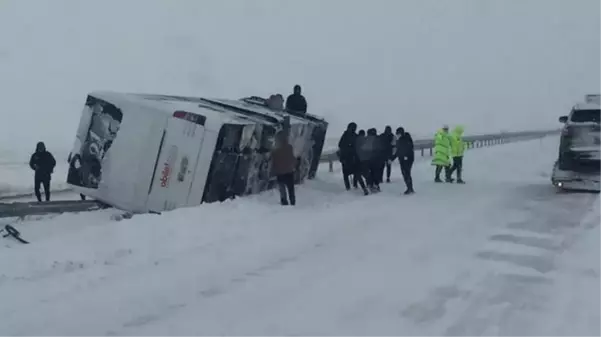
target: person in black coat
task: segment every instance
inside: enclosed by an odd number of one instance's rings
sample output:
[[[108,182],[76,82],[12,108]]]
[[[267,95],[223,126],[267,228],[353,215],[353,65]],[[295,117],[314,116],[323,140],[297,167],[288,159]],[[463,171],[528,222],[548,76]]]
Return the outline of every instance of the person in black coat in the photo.
[[[357,154],[357,136],[356,132],[357,126],[355,122],[348,123],[347,129],[341,137],[338,144],[338,149],[339,157],[342,167],[344,184],[346,189],[350,191],[350,182],[349,177],[353,175],[353,181],[356,181],[367,195],[365,184],[361,175],[361,169]]]
[[[383,153],[382,154],[384,165],[382,169],[382,176],[380,180],[383,182],[384,180],[384,168],[386,171],[386,182],[390,184],[391,170],[391,163],[395,157],[395,153],[393,153],[393,148],[395,145],[395,136],[392,132],[391,126],[386,126],[383,134],[381,134],[382,148]]]
[[[50,186],[51,176],[56,165],[56,161],[52,154],[46,150],[45,144],[42,142],[37,142],[36,151],[31,156],[29,163],[30,168],[35,171],[34,178],[34,191],[38,202],[42,201],[40,190],[40,185],[44,185],[45,198],[46,202],[50,200]]]
[[[413,188],[413,184],[411,175],[411,171],[414,160],[414,146],[413,141],[411,135],[407,132],[400,126],[396,131],[397,138],[396,145],[396,156],[399,160],[402,175],[406,185],[407,189],[403,194],[410,194],[415,193]]]
[[[364,174],[363,170],[362,170],[360,161],[358,160],[357,166],[358,164],[359,166],[358,172],[357,174],[353,174],[353,186],[356,190],[358,187],[358,183],[360,179],[362,180],[366,180],[367,178]],[[366,134],[365,130],[361,129],[357,134],[357,142],[355,143],[361,143],[361,139],[366,136]]]
[[[295,85],[293,90],[293,94],[288,96],[286,102],[286,110],[295,112],[300,113],[307,113],[307,103],[305,97],[301,93],[301,85]]]
[[[383,166],[381,138],[377,135],[377,131],[374,127],[367,130],[367,134],[360,149],[358,149],[360,159],[362,163],[364,173],[367,177],[367,186],[374,192],[380,192],[380,186]]]

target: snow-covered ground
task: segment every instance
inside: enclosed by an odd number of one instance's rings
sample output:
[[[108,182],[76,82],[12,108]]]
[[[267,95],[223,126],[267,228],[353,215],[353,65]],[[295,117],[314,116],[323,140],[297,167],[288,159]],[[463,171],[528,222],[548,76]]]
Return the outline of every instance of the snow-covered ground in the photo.
[[[384,185],[382,193],[365,197],[357,191],[344,191],[339,173],[320,172],[318,178],[298,188],[298,207],[279,207],[275,192],[156,215],[140,215],[130,220],[110,221],[113,210],[60,216],[15,224],[31,244],[24,245],[4,239],[0,246],[0,335],[240,335],[489,335],[528,334],[599,335],[599,298],[599,197],[595,194],[556,193],[548,179],[557,148],[557,137],[468,151],[464,163],[467,185],[435,184],[429,160],[419,160],[413,169],[417,195],[402,196],[403,187],[396,164],[393,183]]]

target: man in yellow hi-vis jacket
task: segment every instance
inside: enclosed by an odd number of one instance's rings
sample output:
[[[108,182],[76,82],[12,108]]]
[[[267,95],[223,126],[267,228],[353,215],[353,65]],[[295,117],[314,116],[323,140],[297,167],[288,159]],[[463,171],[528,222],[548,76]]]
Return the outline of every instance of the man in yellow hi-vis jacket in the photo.
[[[436,132],[434,139],[434,155],[432,161],[432,165],[436,166],[435,175],[435,182],[439,183],[443,181],[440,178],[440,174],[443,168],[445,169],[446,182],[450,182],[450,171],[449,169],[451,165],[450,158],[451,146],[450,142],[450,138],[448,130],[448,126],[445,125],[444,127]]]
[[[462,138],[464,130],[463,126],[458,125],[454,128],[450,135],[451,151],[451,155],[453,159],[453,164],[451,168],[449,174],[449,178],[456,170],[457,174],[457,183],[463,184],[465,183],[462,178],[462,170],[463,158],[466,147],[466,143],[464,142]]]

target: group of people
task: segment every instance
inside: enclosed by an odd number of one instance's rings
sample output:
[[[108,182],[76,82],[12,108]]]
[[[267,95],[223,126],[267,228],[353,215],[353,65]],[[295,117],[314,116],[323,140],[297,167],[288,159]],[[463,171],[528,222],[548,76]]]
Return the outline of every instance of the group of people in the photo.
[[[414,193],[411,171],[414,160],[414,147],[411,135],[400,126],[393,135],[391,126],[386,126],[384,132],[378,135],[376,128],[357,131],[357,123],[351,122],[339,140],[337,153],[342,166],[344,184],[347,190],[351,190],[351,176],[353,188],[361,187],[365,195],[381,191],[380,186],[386,175],[386,182],[390,182],[391,170],[392,163],[395,159],[399,160],[402,175],[407,188],[404,194],[410,194]]]
[[[449,128],[446,124],[443,128],[436,132],[434,139],[434,152],[432,161],[432,165],[436,166],[435,173],[435,182],[439,183],[444,182],[440,179],[440,175],[443,169],[445,170],[445,181],[450,183],[454,182],[452,176],[456,171],[457,177],[457,183],[464,184],[464,180],[462,179],[463,157],[467,144],[462,140],[464,129],[462,126],[456,126],[451,133],[449,132]]]
[[[414,146],[412,136],[401,127],[397,128],[394,135],[390,126],[386,126],[384,132],[378,135],[376,128],[357,131],[357,123],[351,122],[341,137],[338,146],[338,156],[341,163],[344,183],[346,189],[351,190],[351,177],[353,188],[361,187],[365,195],[380,191],[380,185],[386,177],[386,182],[390,182],[392,162],[398,159],[401,171],[406,187],[404,194],[415,194],[411,173],[414,160]],[[435,182],[440,183],[444,181],[439,177],[444,168],[445,174],[445,181],[450,183],[455,182],[452,175],[456,172],[457,178],[456,182],[461,184],[465,183],[462,177],[463,157],[466,147],[463,137],[464,127],[456,126],[451,133],[446,125],[436,133],[434,139],[434,147],[432,163],[435,167]]]

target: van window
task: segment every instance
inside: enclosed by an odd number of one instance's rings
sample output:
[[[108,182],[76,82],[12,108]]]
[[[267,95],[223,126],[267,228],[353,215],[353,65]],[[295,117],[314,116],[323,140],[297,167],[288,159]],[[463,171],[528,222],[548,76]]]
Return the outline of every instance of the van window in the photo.
[[[594,122],[599,123],[601,118],[601,110],[597,109],[595,110],[574,110],[571,117],[571,121],[574,122],[578,123],[589,122]]]

